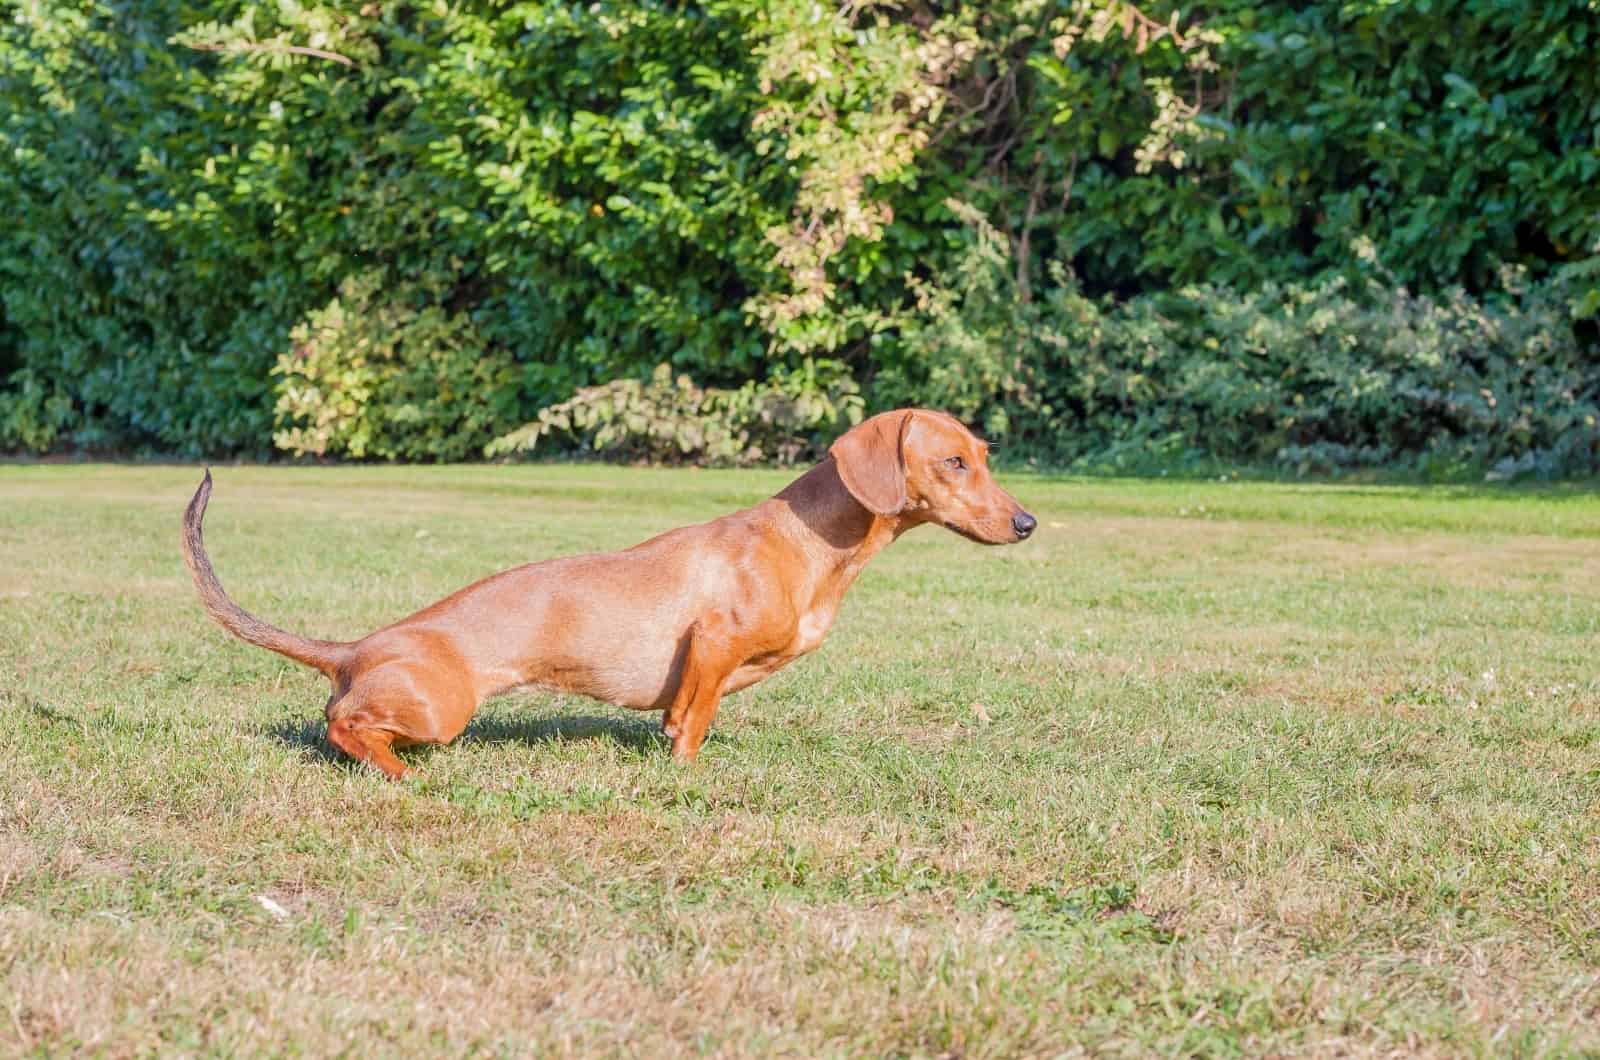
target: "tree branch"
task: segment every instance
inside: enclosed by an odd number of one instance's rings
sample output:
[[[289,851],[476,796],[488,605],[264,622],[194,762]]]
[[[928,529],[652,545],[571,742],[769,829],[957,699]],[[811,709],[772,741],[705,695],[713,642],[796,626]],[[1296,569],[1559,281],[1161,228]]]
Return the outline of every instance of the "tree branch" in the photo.
[[[1045,167],[1040,153],[1036,151],[1034,159],[1034,178],[1030,189],[1017,252],[1017,273],[1016,282],[1020,299],[1025,304],[1031,302],[1031,286],[1029,273],[1031,249],[1030,244],[1031,234],[1044,184]]]
[[[204,43],[188,43],[186,46],[194,50],[214,52],[293,54],[328,60],[342,64],[353,69],[358,65],[353,59],[338,53],[316,48],[291,45],[279,42],[258,42],[235,41],[223,43],[210,44]]]

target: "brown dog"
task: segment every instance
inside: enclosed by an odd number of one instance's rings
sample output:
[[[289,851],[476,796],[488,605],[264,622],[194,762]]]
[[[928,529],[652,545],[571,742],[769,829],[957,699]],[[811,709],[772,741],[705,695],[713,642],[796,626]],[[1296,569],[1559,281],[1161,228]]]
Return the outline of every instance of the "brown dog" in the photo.
[[[224,593],[202,545],[202,520],[212,488],[209,470],[188,507],[183,522],[183,551],[203,603],[214,619],[237,637],[323,671],[334,684],[326,709],[329,740],[340,750],[398,780],[407,770],[391,748],[423,743],[447,743],[461,733],[484,698],[518,687],[565,691],[632,708],[664,711],[662,727],[679,761],[694,760],[723,696],[754,684],[822,644],[848,587],[867,561],[904,531],[925,523],[938,523],[982,544],[1007,544],[1029,537],[1037,523],[989,475],[986,445],[949,415],[923,410],[901,410],[872,417],[837,439],[826,459],[766,502],[700,525],[670,531],[623,552],[569,557],[518,567],[479,581],[394,624],[348,644],[309,639],[270,626],[243,611]]]

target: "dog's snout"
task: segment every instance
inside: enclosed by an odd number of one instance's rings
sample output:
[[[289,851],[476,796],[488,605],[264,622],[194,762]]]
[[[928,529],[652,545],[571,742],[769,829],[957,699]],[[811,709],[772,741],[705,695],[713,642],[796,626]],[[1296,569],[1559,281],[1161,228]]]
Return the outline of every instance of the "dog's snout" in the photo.
[[[1030,536],[1037,526],[1037,520],[1030,514],[1024,511],[1020,511],[1012,517],[1012,526],[1014,531],[1019,539],[1025,539]]]

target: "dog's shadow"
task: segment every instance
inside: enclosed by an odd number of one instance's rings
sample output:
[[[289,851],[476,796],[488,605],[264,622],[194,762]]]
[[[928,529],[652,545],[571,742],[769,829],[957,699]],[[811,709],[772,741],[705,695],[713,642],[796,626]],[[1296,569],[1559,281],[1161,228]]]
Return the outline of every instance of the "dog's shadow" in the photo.
[[[475,718],[451,746],[476,743],[519,743],[532,747],[559,742],[591,740],[608,740],[629,751],[643,753],[665,748],[668,744],[658,726],[635,718],[600,715],[530,717],[494,713]],[[319,720],[280,721],[265,728],[266,735],[312,759],[356,769],[361,765],[335,750],[326,739],[326,723]],[[439,750],[439,745],[422,745],[396,751],[403,759],[416,760]]]

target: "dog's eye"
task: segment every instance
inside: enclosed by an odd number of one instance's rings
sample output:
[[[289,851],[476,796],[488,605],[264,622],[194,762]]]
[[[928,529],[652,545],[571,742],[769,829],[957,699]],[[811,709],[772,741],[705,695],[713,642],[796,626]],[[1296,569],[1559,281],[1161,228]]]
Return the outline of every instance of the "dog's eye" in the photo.
[[[958,471],[965,470],[966,464],[961,456],[952,456],[943,461],[944,465],[949,469]]]

